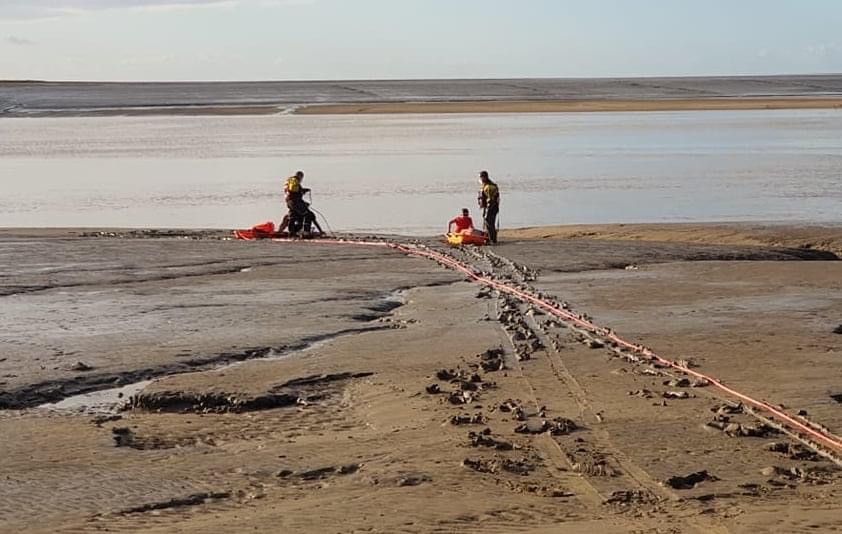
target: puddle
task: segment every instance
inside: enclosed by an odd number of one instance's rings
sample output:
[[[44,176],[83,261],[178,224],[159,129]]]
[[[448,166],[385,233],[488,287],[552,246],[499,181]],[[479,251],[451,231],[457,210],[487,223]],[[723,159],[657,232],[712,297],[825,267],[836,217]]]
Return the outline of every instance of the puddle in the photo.
[[[114,413],[118,411],[120,406],[133,395],[137,394],[154,380],[145,380],[116,388],[97,391],[69,397],[55,403],[42,404],[37,408],[55,411],[67,411],[81,413]]]

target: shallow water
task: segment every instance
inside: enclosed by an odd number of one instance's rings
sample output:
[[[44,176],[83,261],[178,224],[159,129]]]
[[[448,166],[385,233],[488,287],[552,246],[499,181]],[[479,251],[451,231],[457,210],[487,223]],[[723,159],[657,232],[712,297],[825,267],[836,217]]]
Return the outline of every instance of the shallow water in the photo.
[[[706,221],[772,221],[842,222],[842,110],[788,110],[784,111],[697,111],[691,112],[339,116],[29,118],[0,119],[0,226],[242,227],[282,216],[282,180],[298,168],[308,173],[304,184],[313,188],[313,203],[335,230],[397,232],[419,234],[443,231],[447,220],[465,206],[475,209],[476,172],[487,167],[502,189],[502,227],[578,223]]]

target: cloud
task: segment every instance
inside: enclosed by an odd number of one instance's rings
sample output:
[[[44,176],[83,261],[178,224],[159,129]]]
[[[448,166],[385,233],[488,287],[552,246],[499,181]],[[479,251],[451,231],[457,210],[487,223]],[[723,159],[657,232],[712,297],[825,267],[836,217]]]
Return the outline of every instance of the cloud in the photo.
[[[9,35],[2,40],[7,43],[18,46],[23,46],[34,45],[35,42],[25,38],[14,35]]]
[[[307,5],[312,4],[316,0],[122,0],[118,1],[112,0],[14,0],[8,1],[0,0],[0,20],[24,20],[54,18],[88,12],[108,10],[139,10],[162,11],[202,8],[236,7],[249,4],[267,7],[276,6],[284,6]]]

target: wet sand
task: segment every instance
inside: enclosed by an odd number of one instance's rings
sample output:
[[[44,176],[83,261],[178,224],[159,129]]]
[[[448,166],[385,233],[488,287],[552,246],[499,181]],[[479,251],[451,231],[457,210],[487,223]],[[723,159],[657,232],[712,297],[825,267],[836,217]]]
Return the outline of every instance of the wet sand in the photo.
[[[166,369],[132,401],[133,409],[108,416],[27,408],[0,411],[0,464],[0,516],[9,531],[141,530],[146,532],[255,530],[295,532],[693,532],[832,531],[842,520],[838,505],[842,476],[840,469],[738,410],[728,409],[710,388],[680,384],[663,370],[630,363],[580,342],[575,333],[433,264],[384,250],[309,243],[237,243],[206,233],[85,237],[18,231],[0,237],[4,257],[21,258],[2,273],[4,309],[15,308],[2,338],[7,399],[24,399],[13,393],[29,386],[99,374],[129,378],[140,368]],[[540,240],[513,237],[492,250],[456,254],[475,265],[565,299],[576,309],[669,357],[687,359],[732,386],[798,411],[838,433],[842,428],[838,363],[842,342],[842,265],[829,251],[724,242],[724,226],[697,226],[694,240],[634,227],[634,241],[619,236],[628,229],[602,227],[592,235]],[[195,372],[165,367],[179,360],[263,347],[291,347],[290,352],[222,368],[200,364]],[[839,240],[833,229],[777,228],[778,239]],[[62,367],[78,359],[94,368],[77,372]],[[560,238],[569,233],[559,228],[529,230]],[[732,227],[732,235],[758,235],[758,228]],[[398,289],[401,306],[381,306]],[[298,351],[306,337],[323,340]],[[58,369],[42,364],[55,357]]]

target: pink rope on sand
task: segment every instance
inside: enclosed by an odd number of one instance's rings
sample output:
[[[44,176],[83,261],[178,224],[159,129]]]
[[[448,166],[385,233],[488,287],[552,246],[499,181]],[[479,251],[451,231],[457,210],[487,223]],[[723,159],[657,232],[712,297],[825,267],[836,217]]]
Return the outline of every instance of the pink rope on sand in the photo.
[[[695,371],[672,360],[660,356],[650,349],[638,344],[631,343],[611,331],[554,304],[520,289],[476,273],[471,267],[447,255],[403,244],[385,241],[347,240],[319,240],[311,242],[323,244],[338,244],[385,247],[400,251],[408,255],[427,258],[453,270],[462,273],[472,280],[518,298],[524,302],[530,303],[571,324],[583,329],[602,336],[619,346],[647,357],[665,366],[671,367],[679,372],[696,378],[705,380],[714,387],[767,414],[773,419],[799,435],[813,439],[837,453],[842,453],[842,439],[825,430],[810,425],[798,420],[765,401],[759,400],[723,384],[721,380],[701,372]],[[292,241],[284,238],[276,241]]]

